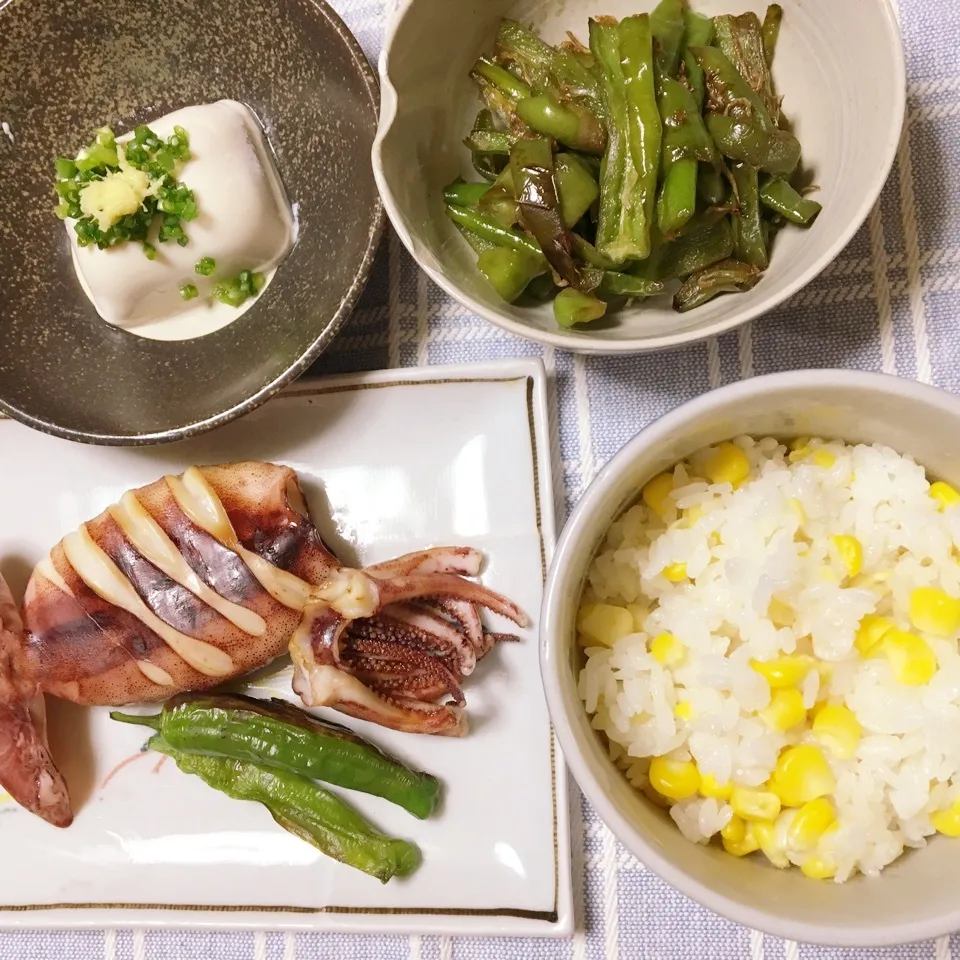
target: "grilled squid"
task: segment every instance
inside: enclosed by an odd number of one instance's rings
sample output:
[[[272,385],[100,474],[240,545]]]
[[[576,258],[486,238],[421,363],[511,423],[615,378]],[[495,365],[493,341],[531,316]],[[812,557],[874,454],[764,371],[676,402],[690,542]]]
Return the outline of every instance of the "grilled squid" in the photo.
[[[9,656],[21,691],[45,693],[81,704],[117,705],[164,700],[178,692],[212,688],[267,664],[290,650],[295,666],[294,689],[308,706],[325,706],[407,732],[462,736],[467,730],[462,682],[503,635],[486,632],[477,609],[482,606],[524,627],[529,620],[513,603],[472,580],[480,571],[482,555],[467,547],[434,548],[364,569],[345,568],[323,541],[312,522],[295,471],[272,463],[246,462],[187,470],[126,494],[102,514],[66,536],[35,568],[23,604],[23,630],[15,623]],[[54,823],[51,804],[23,803]],[[20,704],[26,695],[11,690],[7,699]],[[4,765],[0,761],[0,782],[10,790]]]

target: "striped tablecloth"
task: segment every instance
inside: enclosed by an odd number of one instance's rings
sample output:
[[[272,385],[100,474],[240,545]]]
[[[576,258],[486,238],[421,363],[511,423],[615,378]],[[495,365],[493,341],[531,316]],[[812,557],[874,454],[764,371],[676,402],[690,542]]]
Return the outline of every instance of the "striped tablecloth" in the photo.
[[[575,357],[513,338],[464,311],[424,278],[392,233],[385,239],[374,274],[358,311],[316,370],[321,373],[470,361],[541,354],[551,377],[551,396],[559,426],[557,471],[567,507],[573,504],[597,471],[637,430],[681,402],[717,386],[757,374],[802,367],[843,367],[899,374],[960,392],[960,87],[960,2],[956,0],[899,0],[908,65],[909,95],[907,123],[896,167],[867,225],[823,276],[777,312],[740,331],[666,355],[618,359]],[[282,960],[349,957],[353,960],[820,960],[960,958],[960,936],[884,951],[841,951],[781,941],[723,921],[667,887],[621,848],[585,802],[573,817],[574,879],[578,931],[570,940],[478,940],[437,938],[189,934],[99,931],[79,933],[28,932],[0,935],[0,958],[12,960]],[[332,0],[375,65],[392,0]]]

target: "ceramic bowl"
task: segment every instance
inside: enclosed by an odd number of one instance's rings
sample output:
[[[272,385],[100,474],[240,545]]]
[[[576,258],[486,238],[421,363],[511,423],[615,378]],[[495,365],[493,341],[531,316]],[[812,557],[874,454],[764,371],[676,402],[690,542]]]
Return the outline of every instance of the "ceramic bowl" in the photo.
[[[387,39],[380,65],[382,96],[381,119],[374,150],[374,166],[386,209],[402,241],[429,276],[467,309],[515,335],[582,353],[637,353],[686,343],[729,330],[776,307],[815,278],[841,251],[867,217],[890,171],[901,132],[905,100],[904,60],[896,18],[887,0],[783,0],[784,20],[774,68],[775,81],[804,148],[805,164],[813,169],[824,210],[810,230],[790,229],[779,234],[770,268],[761,283],[750,293],[721,297],[682,316],[673,311],[668,297],[649,300],[578,331],[559,330],[549,304],[535,308],[508,305],[499,299],[476,268],[476,257],[444,215],[442,190],[455,176],[478,180],[463,142],[479,109],[479,97],[468,75],[477,56],[492,49],[498,25],[504,15],[533,23],[550,42],[560,42],[569,30],[585,41],[588,17],[602,13],[621,16],[652,8],[654,0],[569,0],[563,3],[524,0],[410,0]],[[710,15],[765,10],[765,0],[692,0],[691,8]]]
[[[304,371],[329,344],[354,305],[368,277],[385,218],[369,163],[379,100],[376,77],[347,28],[322,0],[217,0],[174,0],[146,5],[138,0],[90,0],[78,6],[54,0],[0,0],[0,273],[0,410],[34,427],[71,439],[107,444],[139,444],[178,439],[204,431],[252,409]],[[53,159],[71,154],[100,126],[111,123],[118,132],[181,107],[225,98],[246,102],[264,126],[289,198],[298,212],[299,240],[260,300],[238,320],[212,335],[184,342],[155,342],[107,325],[98,316],[76,280],[67,234],[53,213]]]
[[[639,498],[639,491],[649,479],[701,447],[740,435],[823,436],[853,442],[879,442],[914,457],[931,475],[960,483],[960,445],[943,441],[960,429],[960,399],[937,389],[883,375],[832,371],[805,371],[760,377],[719,389],[673,410],[637,435],[602,470],[577,505],[561,537],[548,579],[541,622],[541,665],[550,711],[567,763],[586,796],[615,835],[642,862],[683,893],[729,919],[787,939],[850,947],[879,946],[936,937],[960,928],[960,882],[956,870],[957,846],[946,838],[935,838],[926,848],[906,854],[875,878],[856,877],[843,884],[812,881],[795,869],[781,871],[754,858],[736,859],[717,847],[691,844],[668,817],[631,786],[611,761],[576,692],[581,663],[575,637],[575,614],[588,568],[611,523]]]

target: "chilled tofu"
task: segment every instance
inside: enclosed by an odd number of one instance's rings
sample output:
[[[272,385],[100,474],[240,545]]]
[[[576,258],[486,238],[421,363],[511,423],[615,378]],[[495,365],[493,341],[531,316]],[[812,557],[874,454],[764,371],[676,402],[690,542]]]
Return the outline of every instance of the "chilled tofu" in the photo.
[[[199,209],[198,218],[182,224],[190,242],[184,247],[173,242],[157,243],[158,217],[150,237],[157,251],[156,260],[148,260],[140,243],[129,242],[107,250],[76,245],[72,221],[67,222],[74,262],[82,286],[104,321],[152,339],[187,339],[211,333],[240,316],[256,299],[252,298],[238,308],[210,300],[215,281],[232,279],[245,269],[262,272],[268,283],[293,244],[295,226],[287,197],[255,116],[243,104],[230,100],[184,108],[148,124],[161,139],[169,136],[177,124],[189,134],[191,158],[182,168],[177,178],[194,192]],[[203,257],[213,257],[217,268],[211,278],[197,275],[194,265]],[[183,284],[195,284],[200,297],[186,302],[179,292]]]

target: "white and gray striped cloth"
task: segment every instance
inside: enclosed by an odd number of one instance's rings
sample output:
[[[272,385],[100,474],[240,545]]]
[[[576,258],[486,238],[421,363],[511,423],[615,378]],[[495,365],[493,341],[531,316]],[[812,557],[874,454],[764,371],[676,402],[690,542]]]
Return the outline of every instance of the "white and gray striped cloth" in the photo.
[[[559,434],[558,486],[562,483],[567,506],[575,502],[598,468],[643,426],[681,402],[721,384],[757,374],[802,367],[842,367],[889,372],[960,391],[960,175],[960,5],[957,0],[899,0],[909,75],[908,118],[896,169],[866,227],[822,277],[778,311],[746,329],[665,355],[617,359],[576,357],[546,349],[542,355],[553,381]],[[960,936],[883,951],[841,951],[781,941],[726,922],[665,886],[619,846],[585,803],[574,816],[574,885],[579,931],[568,940],[495,940],[317,935],[167,933],[159,931],[20,932],[0,935],[0,960],[307,960],[348,957],[358,960],[621,960],[898,960],[960,960]],[[386,241],[361,307],[318,368],[318,373],[471,361],[541,353],[536,345],[512,337],[470,315],[428,282],[392,235]],[[377,60],[392,0],[332,0],[374,64]]]

